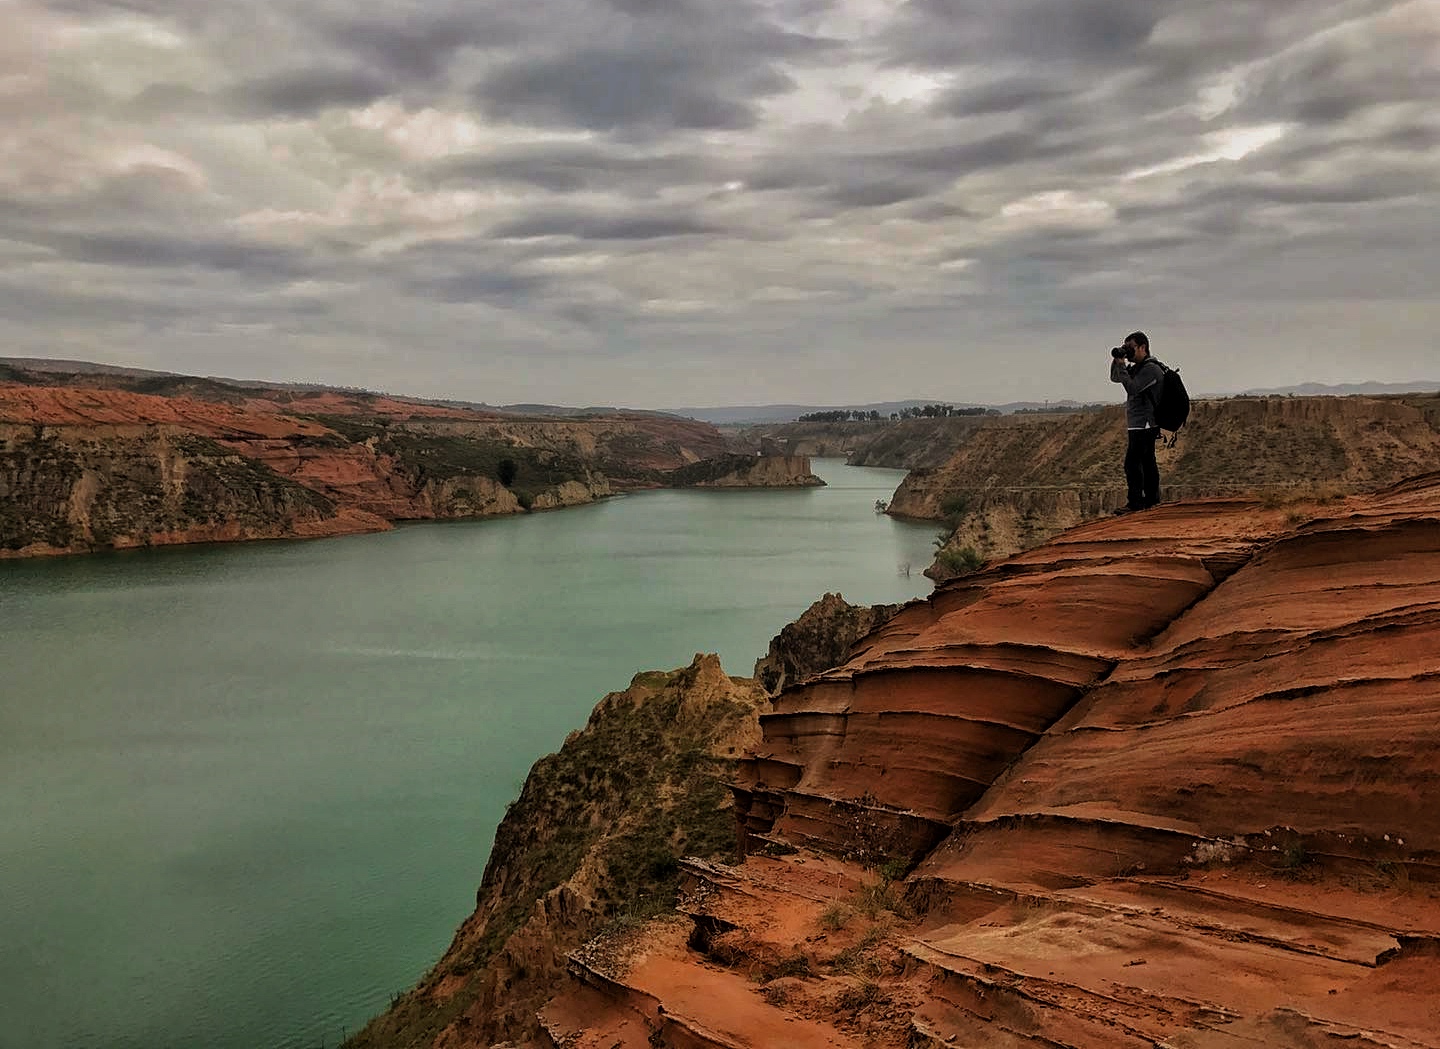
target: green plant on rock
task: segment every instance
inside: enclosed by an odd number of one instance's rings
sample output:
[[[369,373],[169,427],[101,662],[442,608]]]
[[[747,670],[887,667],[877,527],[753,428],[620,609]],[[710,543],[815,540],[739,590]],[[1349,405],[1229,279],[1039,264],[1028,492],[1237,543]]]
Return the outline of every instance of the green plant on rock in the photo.
[[[848,919],[848,912],[839,904],[833,904],[820,915],[819,923],[822,928],[829,932],[836,932],[844,927]]]
[[[970,507],[970,500],[968,496],[963,494],[957,494],[946,497],[941,503],[940,507],[942,518],[947,521],[956,521],[967,513]]]
[[[984,557],[972,545],[959,548],[941,549],[936,557],[936,564],[949,575],[965,575],[979,570],[985,563]]]

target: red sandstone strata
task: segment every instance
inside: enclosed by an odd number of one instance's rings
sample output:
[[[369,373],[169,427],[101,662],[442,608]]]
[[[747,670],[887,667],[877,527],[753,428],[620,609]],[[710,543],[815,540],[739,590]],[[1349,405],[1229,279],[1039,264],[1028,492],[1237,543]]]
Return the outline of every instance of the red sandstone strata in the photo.
[[[711,426],[689,420],[624,413],[574,418],[516,416],[345,391],[276,391],[268,397],[179,376],[171,397],[91,385],[39,386],[0,382],[0,497],[14,504],[0,543],[0,558],[179,543],[331,535],[390,528],[390,521],[490,516],[590,502],[620,489],[658,485],[669,470],[723,453],[726,439]],[[518,494],[502,484],[485,458],[510,454],[534,463],[560,463],[536,489]],[[216,494],[225,484],[202,483],[192,492],[186,479],[219,472],[239,478],[238,487]],[[380,434],[405,435],[401,448],[385,444]],[[435,467],[428,455],[458,454]],[[142,502],[149,515],[127,513]],[[258,469],[247,477],[245,462]]]
[[[773,1047],[778,1045],[1149,1048],[1440,1047],[1440,473],[1369,496],[1281,511],[1238,499],[1181,504],[1084,526],[912,604],[858,645],[845,665],[781,692],[735,793],[751,856],[739,867],[692,863],[680,912],[688,918],[599,941],[571,958],[575,986],[541,1014],[555,1046]]]

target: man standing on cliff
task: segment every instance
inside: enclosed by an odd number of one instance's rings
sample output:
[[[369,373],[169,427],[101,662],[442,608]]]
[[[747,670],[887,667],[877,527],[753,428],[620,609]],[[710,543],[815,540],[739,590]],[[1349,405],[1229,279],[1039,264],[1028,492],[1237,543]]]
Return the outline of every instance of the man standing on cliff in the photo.
[[[1138,330],[1125,338],[1123,346],[1112,349],[1111,381],[1121,383],[1126,390],[1126,422],[1128,441],[1124,467],[1127,484],[1127,505],[1114,513],[1120,515],[1150,508],[1160,503],[1160,481],[1155,449],[1160,430],[1156,420],[1156,408],[1164,375],[1162,366],[1150,356],[1148,337]]]

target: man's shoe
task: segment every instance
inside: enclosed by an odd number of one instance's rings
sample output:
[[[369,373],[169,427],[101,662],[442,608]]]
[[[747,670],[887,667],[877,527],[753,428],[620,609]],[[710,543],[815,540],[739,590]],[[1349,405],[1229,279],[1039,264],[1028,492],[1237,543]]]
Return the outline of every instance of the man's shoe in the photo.
[[[1137,509],[1127,506],[1123,506],[1112,511],[1113,516],[1122,516],[1137,512],[1139,511]]]

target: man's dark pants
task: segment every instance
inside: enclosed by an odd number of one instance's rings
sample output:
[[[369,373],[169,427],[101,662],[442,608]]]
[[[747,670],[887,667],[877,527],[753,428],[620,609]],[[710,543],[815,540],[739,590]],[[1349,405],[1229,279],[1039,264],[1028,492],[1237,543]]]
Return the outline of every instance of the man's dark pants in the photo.
[[[1155,449],[1160,432],[1158,428],[1128,430],[1128,443],[1124,466],[1127,483],[1127,506],[1133,510],[1144,509],[1160,503],[1160,484]]]

